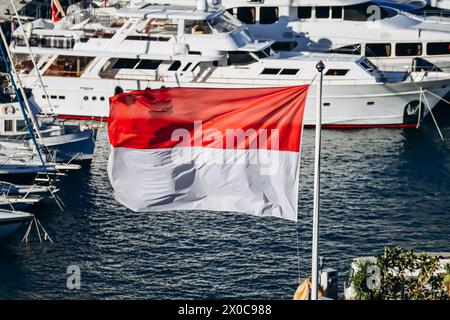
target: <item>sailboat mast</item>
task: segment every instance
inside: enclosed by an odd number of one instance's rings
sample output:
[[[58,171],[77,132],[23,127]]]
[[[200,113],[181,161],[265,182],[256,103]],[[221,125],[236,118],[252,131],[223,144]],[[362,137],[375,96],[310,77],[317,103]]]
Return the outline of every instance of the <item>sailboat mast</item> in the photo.
[[[315,148],[314,182],[313,224],[312,254],[312,269],[311,300],[318,300],[318,288],[319,266],[319,224],[320,202],[320,167],[321,145],[322,108],[323,71],[325,68],[324,62],[320,61],[316,66],[319,78],[316,93],[316,117]]]
[[[49,95],[48,94],[45,86],[42,79],[39,68],[37,67],[37,63],[36,61],[30,45],[27,37],[25,33],[25,30],[13,0],[11,0],[11,4],[15,15],[22,33],[23,38],[28,49],[30,58],[33,64],[34,70],[36,71],[40,85],[46,97],[46,100],[49,107],[49,110],[53,110]]]
[[[11,84],[16,94],[23,116],[24,120],[32,141],[45,172],[48,177],[48,172],[46,164],[38,144],[36,140],[30,120],[31,118],[33,123],[34,116],[31,114],[27,117],[27,107],[29,107],[26,95],[19,81],[19,85],[21,90],[19,91],[16,85],[13,73],[14,67],[12,60],[6,56],[5,51],[9,54],[7,45],[4,49],[0,44],[0,53],[3,60],[5,64],[6,69],[11,79]],[[0,27],[0,34],[5,41],[3,32]]]

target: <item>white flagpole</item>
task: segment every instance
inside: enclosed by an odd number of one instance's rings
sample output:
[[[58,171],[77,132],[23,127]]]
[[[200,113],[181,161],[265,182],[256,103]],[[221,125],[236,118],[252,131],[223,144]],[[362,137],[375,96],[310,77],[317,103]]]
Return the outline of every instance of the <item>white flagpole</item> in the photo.
[[[316,94],[316,122],[315,145],[315,155],[314,178],[314,192],[313,215],[313,228],[312,251],[312,277],[311,300],[318,300],[319,255],[318,251],[319,247],[319,229],[320,195],[320,161],[321,139],[322,113],[322,96],[323,74],[325,67],[324,62],[320,61],[316,66],[319,76]]]

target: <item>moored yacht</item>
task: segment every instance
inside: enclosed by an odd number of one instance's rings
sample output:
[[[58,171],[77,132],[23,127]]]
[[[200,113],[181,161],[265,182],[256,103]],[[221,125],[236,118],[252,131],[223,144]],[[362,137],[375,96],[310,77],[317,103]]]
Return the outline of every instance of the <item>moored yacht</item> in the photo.
[[[387,1],[344,0],[221,0],[221,4],[238,19],[247,24],[248,29],[257,40],[276,40],[273,49],[283,51],[300,51],[333,52],[366,56],[382,70],[404,70],[413,68],[450,70],[450,17],[437,16],[407,12],[396,6],[387,6]],[[186,0],[161,0],[158,2],[185,3]],[[195,0],[187,0],[187,2],[195,3]]]
[[[160,87],[249,88],[312,84],[317,73],[316,64],[321,60],[325,63],[324,78],[324,100],[323,123],[329,127],[415,126],[437,103],[450,89],[449,75],[442,72],[382,72],[364,56],[317,53],[275,53],[269,49],[274,41],[258,41],[253,38],[246,26],[233,17],[228,11],[217,7],[208,7],[199,2],[199,6],[145,5],[120,9],[111,14],[92,14],[88,11],[80,11],[66,17],[55,23],[40,20],[27,25],[14,33],[15,41],[10,47],[23,82],[33,91],[37,103],[45,109],[47,97],[52,101],[53,110],[44,110],[64,117],[105,119],[109,115],[109,97],[118,92]],[[315,121],[315,86],[311,86],[305,113],[305,124],[312,125]],[[38,80],[38,73],[29,59],[29,51],[23,38],[23,30],[38,60],[37,65],[46,89],[42,89]],[[433,92],[422,99],[421,95],[425,92]]]

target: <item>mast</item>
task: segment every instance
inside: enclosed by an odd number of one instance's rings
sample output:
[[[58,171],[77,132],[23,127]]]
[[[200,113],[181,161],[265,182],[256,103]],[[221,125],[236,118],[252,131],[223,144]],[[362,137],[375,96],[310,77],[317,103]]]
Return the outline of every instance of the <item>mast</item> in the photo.
[[[6,69],[11,79],[11,84],[16,94],[19,104],[21,108],[22,114],[31,139],[36,149],[39,159],[43,166],[45,172],[48,178],[48,173],[47,166],[35,137],[32,126],[30,123],[30,118],[34,125],[34,116],[30,113],[27,117],[27,108],[29,108],[28,100],[21,84],[20,79],[18,79],[20,89],[20,93],[17,88],[14,77],[13,70],[15,70],[12,60],[8,59],[7,55],[5,54],[5,50],[10,58],[7,45],[4,50],[0,44],[0,53],[5,64]],[[0,27],[0,34],[6,45],[4,34]],[[18,74],[14,72],[16,76]],[[42,136],[39,137],[42,139]],[[30,112],[31,108],[28,112]]]
[[[321,137],[322,115],[322,100],[323,78],[323,71],[325,68],[324,62],[320,61],[316,66],[319,76],[316,94],[316,116],[315,149],[314,181],[314,195],[313,218],[313,228],[312,251],[312,277],[311,300],[318,300],[319,252],[318,254],[319,246],[319,224],[320,202],[320,175]]]
[[[30,58],[33,64],[34,70],[36,71],[40,84],[41,87],[46,97],[46,100],[50,110],[53,112],[53,109],[51,104],[49,95],[48,94],[42,79],[39,68],[37,67],[37,63],[36,61],[30,45],[27,37],[25,33],[24,27],[22,23],[19,15],[13,0],[11,0],[11,4],[14,11],[14,13],[18,22],[26,45],[28,49]],[[6,42],[4,46],[7,46]],[[12,61],[11,58],[10,61]],[[9,50],[8,53],[9,55]]]

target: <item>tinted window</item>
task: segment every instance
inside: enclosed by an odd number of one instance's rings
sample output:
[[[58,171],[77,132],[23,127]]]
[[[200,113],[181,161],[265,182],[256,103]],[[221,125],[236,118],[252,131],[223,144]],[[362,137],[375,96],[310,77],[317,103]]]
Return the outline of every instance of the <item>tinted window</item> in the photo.
[[[4,120],[4,131],[7,132],[12,132],[13,130],[13,120]]]
[[[312,7],[298,7],[298,18],[303,19],[308,19],[312,17]]]
[[[316,7],[316,18],[329,18],[330,14],[330,7],[324,6],[319,6],[321,7]]]
[[[24,120],[17,120],[16,123],[16,131],[24,131],[26,128],[26,124]]]
[[[299,71],[299,69],[283,69],[280,73],[280,75],[296,75]]]
[[[450,54],[450,42],[444,42],[440,43],[428,43],[427,47],[427,51],[428,55],[446,55]]]
[[[190,67],[192,64],[190,61],[183,69],[182,71],[187,71]]]
[[[266,75],[277,75],[281,70],[282,69],[270,68],[265,68],[262,72],[261,74]]]
[[[254,7],[241,7],[237,9],[237,18],[242,22],[246,24],[254,24],[256,21],[256,8]]]
[[[276,23],[278,20],[279,14],[278,7],[261,7],[260,10],[260,23],[263,24],[269,24]]]
[[[387,57],[391,56],[391,45],[389,44],[366,44],[366,56],[373,57]]]
[[[137,67],[136,68],[136,69],[151,70],[156,70],[162,62],[161,60],[141,60],[141,61]]]
[[[257,60],[248,53],[249,52],[243,52],[237,51],[235,52],[229,52],[229,64],[234,65],[246,65],[252,63],[256,61]]]
[[[342,6],[333,6],[332,9],[332,18],[337,19],[341,19],[342,17]]]
[[[346,69],[329,69],[326,73],[325,75],[330,76],[345,76],[348,72],[350,70]]]
[[[293,41],[277,41],[279,42],[275,42],[271,47],[274,51],[290,51],[294,49],[297,45],[297,42]]]
[[[401,43],[396,45],[396,55],[399,56],[420,56],[422,53],[422,44],[420,43]]]
[[[113,68],[116,69],[132,69],[136,66],[139,61],[138,59],[118,59]]]
[[[181,64],[181,62],[179,61],[174,61],[171,66],[170,66],[168,70],[171,71],[176,71],[180,68]]]

